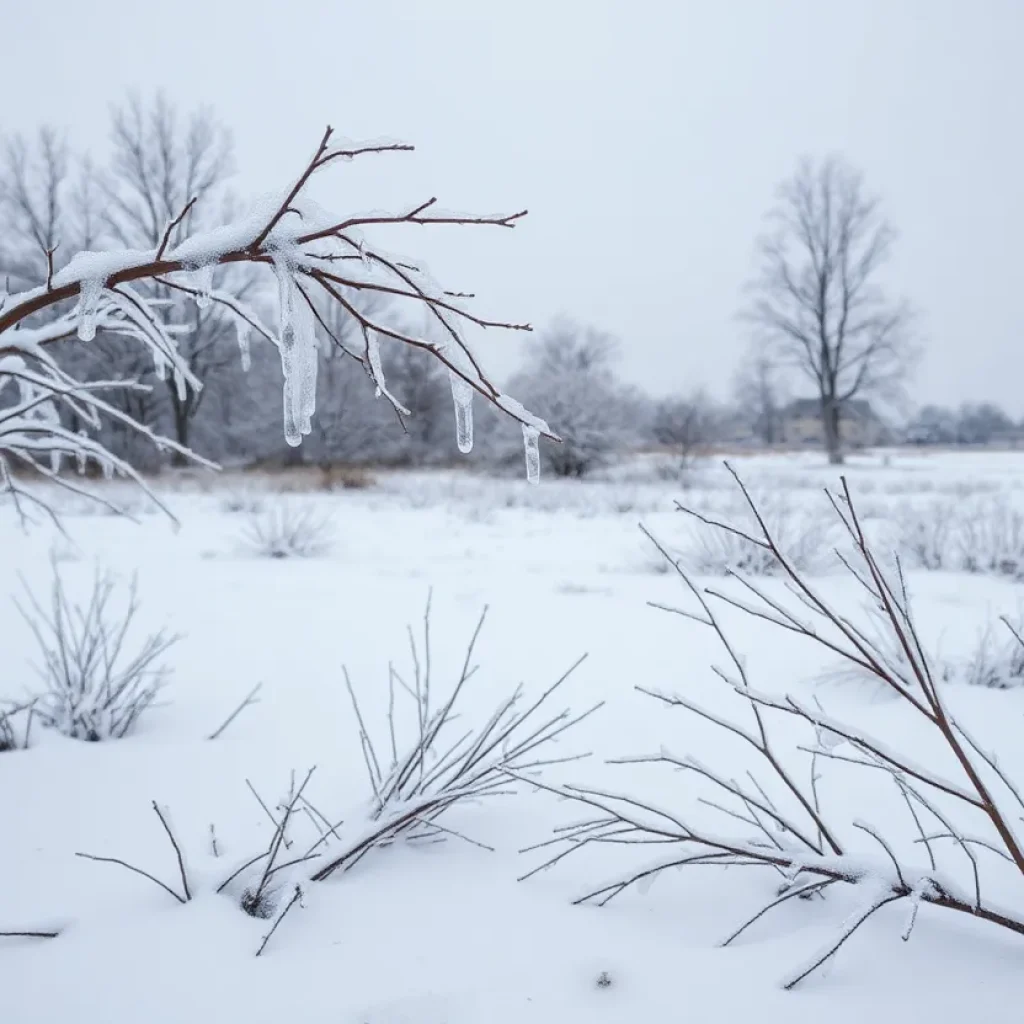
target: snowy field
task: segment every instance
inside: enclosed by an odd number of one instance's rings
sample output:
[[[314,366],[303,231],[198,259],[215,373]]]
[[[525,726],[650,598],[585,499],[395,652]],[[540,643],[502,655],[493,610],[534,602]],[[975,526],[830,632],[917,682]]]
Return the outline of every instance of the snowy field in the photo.
[[[555,848],[532,848],[587,811],[510,780],[514,792],[452,807],[437,842],[391,844],[323,882],[309,881],[315,861],[284,869],[273,884],[275,918],[300,883],[303,895],[256,958],[273,920],[243,914],[237,885],[215,890],[236,868],[268,847],[291,786],[313,768],[286,861],[301,856],[326,821],[348,835],[364,828],[372,796],[345,670],[379,752],[391,753],[389,663],[408,681],[414,676],[407,624],[420,645],[430,592],[431,676],[437,702],[447,698],[484,605],[488,610],[452,739],[484,718],[522,681],[529,699],[589,655],[550,700],[553,713],[605,705],[558,738],[555,756],[592,755],[548,767],[546,779],[639,793],[659,806],[697,813],[700,779],[648,765],[608,765],[608,759],[672,748],[742,775],[746,755],[707,723],[635,693],[636,686],[684,694],[741,721],[746,709],[710,669],[728,661],[711,630],[648,603],[695,608],[692,598],[637,528],[641,522],[704,583],[737,594],[736,580],[710,579],[723,552],[700,525],[674,509],[676,498],[709,516],[742,516],[737,489],[717,465],[700,471],[683,487],[638,462],[590,483],[495,481],[458,473],[381,474],[368,489],[282,494],[283,478],[197,477],[157,485],[181,528],[116,484],[105,487],[134,505],[135,524],[63,497],[65,537],[46,524],[21,530],[10,508],[0,508],[0,697],[18,701],[37,688],[35,638],[12,600],[28,587],[46,602],[53,556],[70,595],[86,598],[98,565],[139,582],[139,630],[165,628],[182,636],[163,659],[172,668],[160,701],[124,740],[87,744],[34,725],[29,749],[0,753],[0,930],[60,931],[56,939],[0,938],[0,1021],[22,1024],[90,1019],[104,1024],[309,1021],[363,1024],[592,1024],[603,1022],[1019,1022],[1024,1004],[1024,937],[925,905],[906,943],[907,908],[899,903],[876,913],[824,968],[789,993],[781,984],[827,946],[858,906],[857,886],[836,886],[822,899],[787,901],[724,950],[718,944],[774,895],[780,880],[769,872],[697,866],[667,872],[651,889],[631,888],[602,908],[572,902],[653,859],[644,848],[614,845],[580,852],[522,882]],[[1018,616],[1024,575],[1024,454],[894,454],[856,459],[846,470],[860,512],[880,547],[902,550],[920,632],[951,707],[1017,779],[1024,780],[1024,697],[998,616]],[[801,639],[727,607],[721,614],[758,690],[811,700],[894,739],[913,762],[932,762],[931,739],[893,698]],[[823,489],[839,480],[816,456],[739,459],[736,466],[821,591],[857,618],[862,594],[831,556],[835,525]],[[864,820],[900,841],[908,863],[927,864],[893,788],[839,762],[822,766],[822,799],[845,822]],[[314,557],[260,557],[252,532],[285,507],[325,524]],[[163,808],[181,848],[192,898],[184,904],[136,873],[74,854],[124,859],[182,892],[181,873],[152,801]],[[1022,912],[1021,878],[982,850],[987,897]],[[415,725],[412,699],[398,686],[398,749]],[[259,697],[213,741],[206,739],[259,682]],[[945,849],[949,871],[970,885],[970,863]],[[878,854],[869,836],[851,829],[850,847]]]

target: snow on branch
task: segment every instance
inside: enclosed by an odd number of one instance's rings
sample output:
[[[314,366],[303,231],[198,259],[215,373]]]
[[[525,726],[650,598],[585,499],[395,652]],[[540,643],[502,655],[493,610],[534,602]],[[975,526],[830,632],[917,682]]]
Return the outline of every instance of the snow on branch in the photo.
[[[423,349],[449,369],[461,451],[472,447],[471,399],[475,392],[522,425],[531,479],[535,444],[540,435],[558,440],[546,423],[500,391],[481,365],[466,336],[467,328],[530,331],[531,325],[485,317],[468,309],[469,294],[443,289],[412,261],[387,254],[369,243],[362,230],[382,225],[441,225],[514,227],[527,212],[478,215],[440,210],[434,197],[395,213],[381,212],[343,216],[325,213],[303,195],[311,178],[329,165],[367,155],[411,151],[413,146],[389,140],[364,143],[337,140],[328,126],[314,154],[288,190],[228,224],[172,242],[188,222],[196,200],[193,196],[171,220],[154,249],[80,253],[55,274],[50,256],[45,285],[0,299],[0,491],[39,502],[20,482],[19,470],[30,469],[76,491],[60,473],[60,460],[67,454],[143,482],[131,468],[66,427],[69,421],[91,430],[113,410],[97,394],[107,388],[138,387],[128,380],[85,384],[68,377],[46,350],[55,343],[76,339],[87,344],[101,332],[128,336],[149,352],[158,375],[170,374],[180,393],[202,387],[177,349],[173,335],[188,328],[168,322],[159,309],[168,302],[153,295],[153,286],[183,292],[201,306],[218,303],[238,325],[244,364],[250,330],[279,349],[284,377],[284,431],[287,442],[295,447],[309,431],[315,404],[319,333],[340,346],[320,311],[324,304],[336,306],[354,321],[366,342],[362,350],[344,349],[364,366],[373,387],[403,415],[401,400],[386,388],[377,348],[381,339]],[[264,326],[258,313],[243,297],[212,289],[212,268],[237,264],[263,268],[277,280],[280,322],[272,329]],[[424,311],[429,332],[420,334],[363,309],[374,308],[351,298],[373,294]],[[116,414],[125,425],[146,434],[145,428],[124,414]],[[150,437],[158,446],[183,451],[165,438]]]
[[[535,846],[554,851],[524,878],[588,849],[610,844],[620,850],[659,847],[661,855],[592,889],[577,901],[602,904],[679,866],[710,865],[769,869],[781,882],[774,895],[723,941],[728,946],[784,902],[821,896],[840,883],[855,889],[855,907],[830,941],[784,982],[791,989],[831,960],[857,930],[884,907],[901,901],[908,909],[902,938],[909,939],[921,903],[967,914],[1024,936],[1024,898],[1006,908],[990,897],[996,863],[1024,890],[1024,847],[1018,831],[1024,802],[1019,785],[948,709],[916,630],[905,583],[897,563],[895,580],[881,566],[867,539],[845,480],[840,495],[828,495],[854,551],[842,560],[884,622],[885,636],[873,639],[848,616],[818,594],[786,555],[745,486],[733,472],[758,528],[744,537],[773,555],[793,597],[822,624],[822,631],[802,620],[760,586],[737,577],[753,600],[742,601],[697,584],[648,533],[682,580],[697,609],[664,608],[713,631],[729,659],[731,669],[714,668],[719,679],[739,702],[737,718],[685,697],[637,689],[669,709],[682,709],[755,753],[755,767],[731,759],[724,741],[715,748],[724,761],[717,767],[662,747],[659,753],[612,762],[660,764],[692,777],[693,806],[678,809],[661,806],[653,796],[522,779],[585,808],[587,817],[557,830],[555,838]],[[768,622],[874,675],[908,712],[934,733],[943,766],[918,763],[904,749],[908,730],[900,717],[888,743],[842,715],[828,713],[820,702],[759,693],[752,687],[746,662],[736,649],[715,608],[723,605]],[[910,819],[906,836],[887,834],[824,798],[819,786],[825,767],[836,762],[888,776]],[[771,725],[774,717],[795,719],[803,725],[803,742],[788,728],[785,743],[775,741]],[[699,516],[710,529],[735,530],[726,524]]]

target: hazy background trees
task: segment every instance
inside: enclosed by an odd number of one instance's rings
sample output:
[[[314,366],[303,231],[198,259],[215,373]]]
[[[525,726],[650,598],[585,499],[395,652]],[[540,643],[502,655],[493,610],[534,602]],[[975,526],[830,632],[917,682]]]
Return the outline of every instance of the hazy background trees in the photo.
[[[896,235],[857,170],[837,157],[803,162],[779,188],[768,231],[756,244],[757,268],[743,313],[751,339],[734,372],[728,401],[714,399],[698,383],[654,398],[624,380],[620,363],[623,342],[597,326],[562,316],[524,343],[522,361],[507,390],[546,415],[565,441],[541,446],[545,469],[554,476],[584,478],[628,451],[647,449],[667,453],[680,473],[718,447],[772,447],[819,444],[835,463],[856,440],[851,427],[868,404],[893,412],[893,399],[903,393],[916,350],[908,305],[885,291],[883,275]],[[168,307],[180,350],[203,389],[179,393],[172,380],[162,380],[139,348],[102,331],[89,345],[72,340],[57,346],[58,357],[80,380],[136,379],[149,390],[112,392],[109,399],[145,426],[226,464],[365,464],[411,467],[456,459],[451,390],[444,368],[414,348],[382,342],[381,353],[388,384],[411,414],[401,417],[388,402],[377,400],[362,366],[348,355],[366,345],[358,326],[335,305],[322,311],[318,397],[313,433],[295,450],[281,440],[281,363],[268,344],[254,337],[243,374],[236,372],[241,356],[235,323],[223,307],[158,280],[143,286]],[[111,109],[109,143],[103,163],[74,152],[59,130],[45,126],[32,138],[8,137],[0,149],[0,273],[11,289],[38,286],[80,250],[106,246],[156,250],[168,223],[180,217],[171,238],[222,223],[235,207],[231,135],[208,109],[182,112],[161,95],[129,98]],[[924,405],[893,436],[918,445],[1017,444],[1024,429],[993,403],[964,403],[958,410]],[[486,407],[479,407],[473,465],[518,467],[522,455],[520,433]],[[104,424],[103,444],[141,470],[157,470],[167,458],[114,421]],[[273,323],[277,296],[255,292],[258,283],[241,271],[218,268],[206,284],[251,298]],[[820,437],[806,433],[808,394],[820,419]],[[367,298],[351,293],[346,299],[359,308]],[[376,317],[383,298],[363,312]]]
[[[624,387],[615,372],[620,343],[612,334],[562,317],[528,344],[523,369],[510,382],[509,391],[530,407],[543,409],[549,422],[558,424],[557,429],[563,440],[561,444],[542,444],[542,460],[546,470],[556,476],[580,478],[607,463],[613,454],[628,447],[642,436],[642,424],[636,421],[644,415],[634,393]]]

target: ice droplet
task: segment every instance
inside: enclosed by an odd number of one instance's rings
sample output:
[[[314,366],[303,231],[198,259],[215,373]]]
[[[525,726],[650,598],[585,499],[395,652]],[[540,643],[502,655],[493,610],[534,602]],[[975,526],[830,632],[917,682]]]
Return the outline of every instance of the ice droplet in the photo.
[[[78,338],[83,341],[93,341],[96,335],[96,326],[97,308],[104,284],[104,280],[97,278],[90,278],[81,282],[79,303]]]
[[[195,300],[197,307],[201,309],[208,308],[211,302],[211,294],[213,287],[214,264],[208,264],[198,268],[194,274],[194,284],[196,289]]]

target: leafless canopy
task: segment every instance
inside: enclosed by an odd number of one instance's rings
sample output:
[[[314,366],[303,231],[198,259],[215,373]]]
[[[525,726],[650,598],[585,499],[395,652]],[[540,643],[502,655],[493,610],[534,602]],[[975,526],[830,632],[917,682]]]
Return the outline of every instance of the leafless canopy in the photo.
[[[903,380],[912,356],[910,311],[905,301],[889,299],[879,284],[880,274],[891,253],[896,233],[881,213],[878,200],[866,193],[861,174],[833,156],[816,165],[807,160],[778,190],[778,202],[769,215],[772,230],[758,241],[759,270],[752,286],[752,300],[745,313],[762,340],[810,383],[821,404],[827,451],[832,461],[841,462],[841,422],[850,402],[856,398],[893,395]]]

